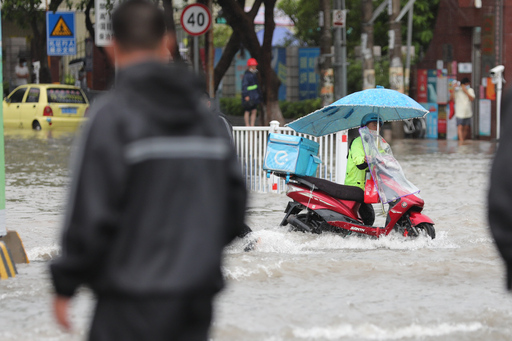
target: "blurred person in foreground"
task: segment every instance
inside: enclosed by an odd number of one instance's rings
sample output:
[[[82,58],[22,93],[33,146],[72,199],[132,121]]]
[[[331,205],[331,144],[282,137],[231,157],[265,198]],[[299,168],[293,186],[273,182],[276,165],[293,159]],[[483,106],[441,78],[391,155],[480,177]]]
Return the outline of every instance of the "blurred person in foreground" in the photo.
[[[234,144],[233,135],[233,127],[227,118],[212,102],[208,92],[204,91],[204,100],[207,106],[216,117],[218,117],[220,124],[224,129],[221,129],[224,135],[230,142]],[[261,240],[258,238],[248,238],[247,243],[244,247],[244,251],[247,252],[252,251],[255,247]],[[242,238],[240,239],[250,236],[253,231],[248,225],[244,223],[244,225],[237,237]]]
[[[233,147],[223,135],[219,121],[202,102],[201,82],[184,67],[168,65],[172,36],[167,34],[163,13],[152,3],[142,0],[128,0],[117,7],[112,16],[114,39],[112,48],[107,51],[118,67],[116,87],[93,106],[77,152],[65,220],[61,256],[50,265],[55,292],[54,307],[57,323],[70,330],[68,314],[70,299],[81,285],[91,286],[97,300],[88,340],[207,340],[212,316],[212,299],[223,286],[221,267],[223,249],[243,228],[246,198],[246,191]]]
[[[504,98],[503,105],[503,120],[501,128],[502,134],[500,137],[499,144],[493,163],[491,171],[490,184],[488,195],[488,218],[491,232],[499,252],[505,262],[506,270],[506,287],[509,291],[512,290],[512,192],[512,105],[512,93],[510,89]]]

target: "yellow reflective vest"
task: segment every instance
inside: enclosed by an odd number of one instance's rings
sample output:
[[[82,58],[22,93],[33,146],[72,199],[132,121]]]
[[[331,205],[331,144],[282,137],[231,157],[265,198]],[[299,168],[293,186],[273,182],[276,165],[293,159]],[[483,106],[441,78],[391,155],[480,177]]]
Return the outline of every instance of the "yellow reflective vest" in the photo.
[[[365,181],[366,171],[368,168],[365,158],[365,154],[361,138],[360,136],[354,139],[350,147],[348,157],[346,171],[345,185],[354,186],[359,187],[364,190],[365,185]]]

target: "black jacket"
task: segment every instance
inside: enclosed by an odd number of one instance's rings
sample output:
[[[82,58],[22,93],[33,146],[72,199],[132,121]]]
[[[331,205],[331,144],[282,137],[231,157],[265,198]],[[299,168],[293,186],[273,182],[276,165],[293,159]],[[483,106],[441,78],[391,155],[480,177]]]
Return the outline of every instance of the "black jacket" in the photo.
[[[243,76],[242,83],[242,104],[245,104],[245,99],[248,95],[250,98],[251,104],[254,105],[261,103],[261,94],[260,89],[258,83],[258,78],[256,74],[248,70],[246,70]]]
[[[505,97],[502,113],[504,120],[502,125],[499,146],[494,159],[491,172],[490,187],[488,195],[488,218],[492,234],[499,251],[506,264],[507,274],[507,289],[512,291],[512,93],[510,90]]]
[[[201,88],[194,75],[177,66],[166,66],[156,63],[143,63],[121,70],[118,75],[116,88],[94,106],[77,152],[64,228],[62,255],[50,265],[56,293],[70,297],[81,284],[89,285],[99,295],[170,295],[188,293],[214,293],[222,288],[221,259],[223,249],[243,228],[246,198],[246,191],[234,150],[229,140],[222,136],[219,119],[203,105]]]

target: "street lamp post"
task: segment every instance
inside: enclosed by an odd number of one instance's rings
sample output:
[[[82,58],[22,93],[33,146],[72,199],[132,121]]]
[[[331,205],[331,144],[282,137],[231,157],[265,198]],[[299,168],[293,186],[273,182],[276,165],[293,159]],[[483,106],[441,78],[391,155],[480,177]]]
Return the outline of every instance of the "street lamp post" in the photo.
[[[334,44],[335,60],[334,66],[336,71],[335,76],[335,101],[347,95],[347,91],[346,58],[346,23],[341,27],[335,28]],[[345,0],[336,0],[336,9],[340,10],[345,11]]]

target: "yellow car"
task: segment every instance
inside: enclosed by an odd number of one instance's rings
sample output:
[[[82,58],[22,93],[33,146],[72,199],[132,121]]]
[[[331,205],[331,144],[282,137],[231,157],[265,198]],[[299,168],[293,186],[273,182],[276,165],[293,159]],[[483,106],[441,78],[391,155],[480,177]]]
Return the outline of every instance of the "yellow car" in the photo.
[[[3,102],[3,115],[4,127],[9,128],[31,128],[35,130],[60,129],[58,128],[75,129],[81,125],[86,119],[86,112],[89,106],[88,100],[80,88],[73,86],[53,84],[29,84],[20,86],[13,90]]]

